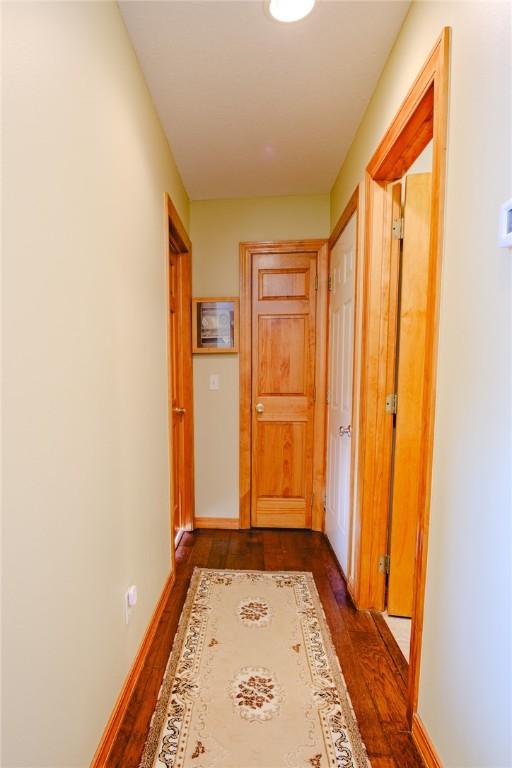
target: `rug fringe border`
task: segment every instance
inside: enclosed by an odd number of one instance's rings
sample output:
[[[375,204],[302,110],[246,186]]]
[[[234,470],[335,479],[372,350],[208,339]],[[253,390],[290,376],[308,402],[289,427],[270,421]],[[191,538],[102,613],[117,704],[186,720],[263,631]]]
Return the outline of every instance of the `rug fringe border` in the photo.
[[[174,677],[181,653],[183,643],[186,633],[193,604],[195,599],[201,573],[202,569],[195,566],[190,582],[169,657],[163,677],[155,709],[151,719],[147,738],[139,766],[139,768],[153,768],[155,757],[166,716],[171,690],[172,681]]]
[[[320,596],[312,572],[300,572],[305,575],[310,589],[319,607],[321,615],[320,627],[324,644],[336,681],[344,694],[342,698],[345,719],[350,736],[350,742],[355,752],[358,763],[357,768],[361,763],[361,768],[371,768],[366,747],[361,735],[350,695],[341,667],[341,662],[337,654]]]

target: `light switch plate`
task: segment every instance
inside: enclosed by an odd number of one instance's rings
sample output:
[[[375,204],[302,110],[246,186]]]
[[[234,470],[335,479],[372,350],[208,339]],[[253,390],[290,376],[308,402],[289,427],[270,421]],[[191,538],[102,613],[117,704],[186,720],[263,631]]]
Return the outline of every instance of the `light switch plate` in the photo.
[[[217,374],[211,374],[209,377],[209,389],[210,391],[214,391],[219,390],[219,375]]]
[[[502,247],[512,247],[512,198],[501,206],[500,214],[499,235],[499,245]]]

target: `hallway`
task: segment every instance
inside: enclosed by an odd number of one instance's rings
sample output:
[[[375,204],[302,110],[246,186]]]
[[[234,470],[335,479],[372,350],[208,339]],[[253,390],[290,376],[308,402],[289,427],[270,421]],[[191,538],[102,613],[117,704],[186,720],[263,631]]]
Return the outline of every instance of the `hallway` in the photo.
[[[2,172],[1,595],[1,767],[17,768],[137,768],[177,628],[211,569],[250,570],[230,578],[228,593],[202,613],[215,628],[205,646],[200,705],[176,727],[171,709],[165,727],[183,737],[170,758],[158,759],[165,768],[367,768],[360,740],[350,741],[356,719],[373,768],[512,768],[512,642],[512,289],[511,1],[328,0],[118,0],[63,2],[0,1],[2,37]],[[283,570],[312,571],[325,612],[325,621],[310,576],[289,577],[292,586],[308,582],[338,708],[312,727],[311,711],[326,693],[311,687],[320,655],[297,616],[308,616],[295,592],[267,595]],[[232,702],[252,678],[294,705],[282,708],[262,739],[258,727],[238,732],[211,692],[229,689]],[[276,619],[260,637],[241,640],[234,617],[267,608]],[[386,623],[385,610],[395,624],[410,621],[409,664]],[[305,3],[309,14],[283,23],[269,6]],[[221,730],[228,735],[231,763],[213,747]],[[263,594],[237,595],[242,581],[261,581]],[[197,726],[212,701],[204,731]],[[334,645],[347,682],[338,675]]]
[[[242,531],[203,530],[184,534],[176,553],[176,582],[159,626],[156,640],[140,679],[108,763],[109,767],[137,768],[161,681],[194,567],[267,570],[299,570],[313,573],[350,695],[361,733],[373,768],[420,768],[423,764],[413,743],[406,721],[406,686],[397,657],[390,652],[379,631],[380,620],[370,613],[355,611],[336,562],[324,536],[315,532],[272,530]]]

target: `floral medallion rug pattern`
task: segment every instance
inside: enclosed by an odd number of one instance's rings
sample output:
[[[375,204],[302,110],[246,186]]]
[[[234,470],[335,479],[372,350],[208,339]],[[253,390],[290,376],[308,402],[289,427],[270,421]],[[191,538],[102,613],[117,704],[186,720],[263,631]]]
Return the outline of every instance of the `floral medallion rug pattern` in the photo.
[[[311,573],[292,572],[235,571],[196,569],[192,579],[139,768],[369,768],[369,764]]]

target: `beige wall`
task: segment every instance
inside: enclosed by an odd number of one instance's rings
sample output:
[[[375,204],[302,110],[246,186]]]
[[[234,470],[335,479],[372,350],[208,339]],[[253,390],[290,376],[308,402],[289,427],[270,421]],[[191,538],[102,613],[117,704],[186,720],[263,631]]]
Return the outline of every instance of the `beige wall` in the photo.
[[[511,195],[510,55],[511,51],[510,3],[451,3],[421,2],[413,4],[333,190],[330,204],[333,224],[358,181],[362,179],[365,166],[444,25],[453,28],[447,178],[446,225],[440,313],[440,337],[430,541],[419,706],[419,712],[447,768],[501,768],[512,765],[510,740],[511,696],[510,572],[511,448],[511,252],[497,248],[498,206]]]
[[[163,193],[168,190],[186,223],[189,204],[115,3],[3,3],[4,148],[3,309],[4,334],[3,463],[4,548],[3,553],[3,767],[74,768],[88,765],[170,568],[167,423],[166,308],[163,209]],[[139,603],[127,628],[123,613],[123,593],[132,582],[139,587]]]
[[[228,200],[192,201],[191,206],[191,234],[193,245],[193,296],[239,296],[239,245],[240,241],[327,237],[329,233],[329,195],[304,196],[257,198]],[[238,356],[216,355],[195,355],[194,363],[196,515],[206,517],[238,517],[239,509],[238,484],[239,421]],[[220,390],[208,391],[209,375],[217,373],[220,377]]]

